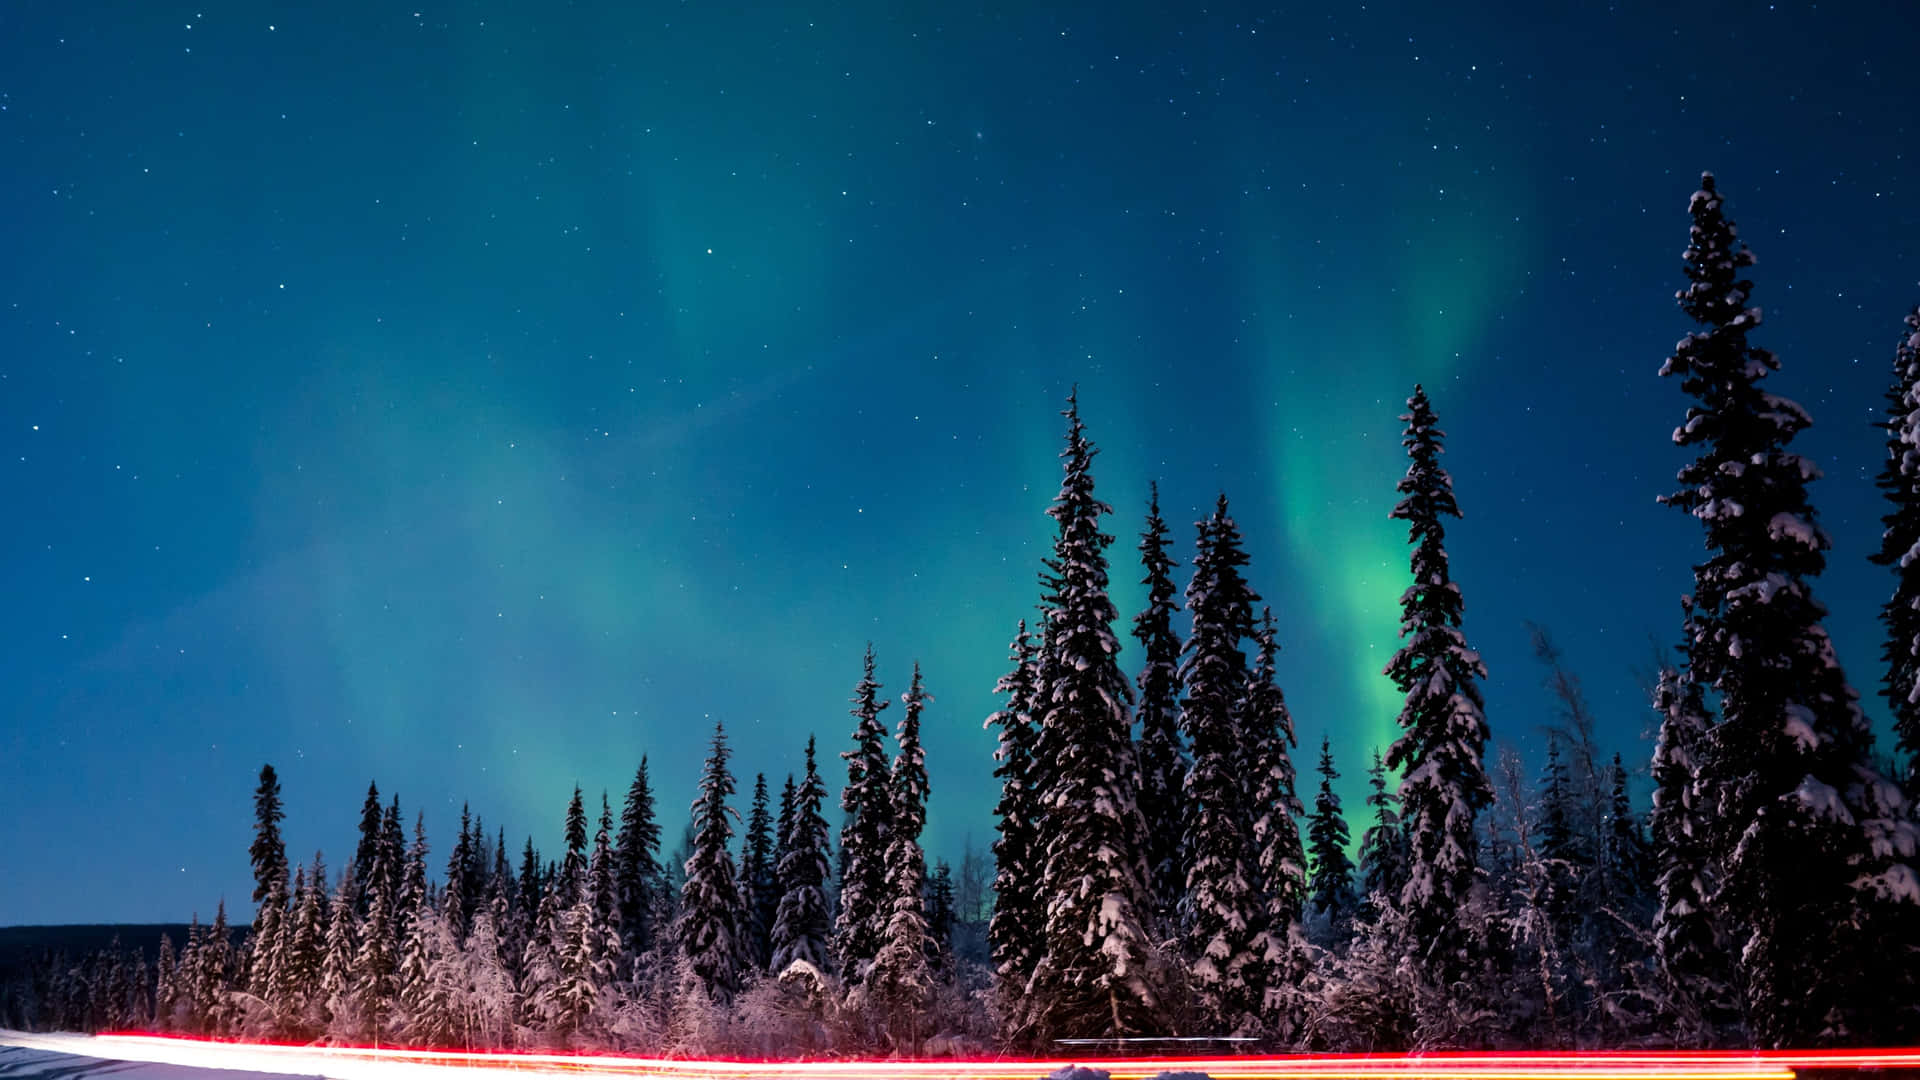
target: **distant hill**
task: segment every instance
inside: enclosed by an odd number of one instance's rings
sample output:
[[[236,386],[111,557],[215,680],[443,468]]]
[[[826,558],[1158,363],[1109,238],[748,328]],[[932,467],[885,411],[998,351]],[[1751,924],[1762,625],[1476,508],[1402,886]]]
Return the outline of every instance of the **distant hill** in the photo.
[[[138,950],[148,964],[155,961],[161,936],[169,934],[177,951],[185,943],[188,926],[183,924],[75,924],[61,925],[0,927],[0,982],[22,973],[45,952],[65,953],[71,960],[110,947],[116,936],[123,950]]]

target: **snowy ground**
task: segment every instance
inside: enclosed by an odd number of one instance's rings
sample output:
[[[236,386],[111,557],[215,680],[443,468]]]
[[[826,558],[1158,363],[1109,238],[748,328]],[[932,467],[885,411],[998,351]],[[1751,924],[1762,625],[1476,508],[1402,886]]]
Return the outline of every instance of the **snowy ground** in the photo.
[[[85,1055],[88,1039],[81,1036],[18,1035],[0,1031],[0,1078],[7,1080],[87,1080],[110,1076],[115,1080],[205,1080],[208,1066],[202,1063],[190,1064],[155,1061],[134,1061]],[[290,1080],[310,1078],[323,1074],[238,1070],[221,1074],[222,1080]]]
[[[223,1043],[146,1036],[31,1034],[0,1030],[0,1080],[394,1080],[499,1080],[862,1080],[1042,1080],[1070,1062],[1065,1060],[874,1061],[753,1062],[539,1054],[511,1054]],[[1744,1052],[1547,1052],[1334,1056],[1291,1055],[1169,1059],[1134,1058],[1093,1062],[1117,1080],[1187,1080],[1205,1072],[1217,1080],[1794,1080],[1795,1070],[1904,1069],[1920,1080],[1920,1048],[1858,1051]],[[1083,1074],[1070,1080],[1096,1080]]]

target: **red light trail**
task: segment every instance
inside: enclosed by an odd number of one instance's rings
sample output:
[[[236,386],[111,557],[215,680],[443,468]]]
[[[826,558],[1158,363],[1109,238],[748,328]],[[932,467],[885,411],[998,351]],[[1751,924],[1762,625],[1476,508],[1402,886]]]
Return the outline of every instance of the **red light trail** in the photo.
[[[1355,1055],[1094,1058],[1015,1060],[839,1060],[806,1062],[644,1058],[613,1055],[423,1050],[386,1047],[336,1047],[232,1042],[137,1034],[86,1036],[0,1033],[0,1043],[91,1057],[232,1070],[320,1075],[333,1080],[453,1080],[453,1070],[714,1080],[1037,1080],[1061,1067],[1076,1065],[1108,1071],[1114,1080],[1146,1080],[1164,1071],[1205,1073],[1219,1080],[1694,1080],[1792,1080],[1797,1069],[1920,1069],[1920,1048],[1813,1051],[1693,1051],[1509,1052]]]

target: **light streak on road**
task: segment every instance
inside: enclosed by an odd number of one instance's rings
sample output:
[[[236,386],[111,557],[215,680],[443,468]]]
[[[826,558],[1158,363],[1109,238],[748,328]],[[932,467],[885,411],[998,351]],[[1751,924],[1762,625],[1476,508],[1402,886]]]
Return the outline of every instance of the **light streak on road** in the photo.
[[[387,1047],[332,1047],[230,1042],[155,1035],[53,1036],[0,1033],[0,1042],[107,1059],[156,1062],[213,1069],[317,1075],[336,1080],[463,1080],[458,1073],[503,1072],[582,1078],[596,1076],[691,1080],[1039,1080],[1062,1066],[1077,1065],[1109,1071],[1114,1080],[1147,1080],[1163,1072],[1201,1072],[1220,1080],[1790,1080],[1798,1069],[1920,1069],[1920,1048],[1820,1051],[1552,1052],[1162,1057],[878,1061],[874,1060],[766,1061],[641,1058],[615,1055],[423,1050]]]

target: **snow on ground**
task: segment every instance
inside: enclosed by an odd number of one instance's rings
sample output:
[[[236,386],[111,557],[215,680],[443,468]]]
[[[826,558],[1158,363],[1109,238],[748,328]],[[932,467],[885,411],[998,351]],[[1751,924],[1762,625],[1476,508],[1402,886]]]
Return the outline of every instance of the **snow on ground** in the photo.
[[[203,1063],[189,1064],[155,1061],[134,1061],[88,1056],[83,1053],[87,1039],[82,1036],[17,1035],[0,1031],[0,1078],[7,1080],[86,1080],[111,1076],[113,1080],[204,1080],[208,1067],[221,1068]],[[240,1070],[223,1074],[222,1080],[307,1080],[319,1074]]]

